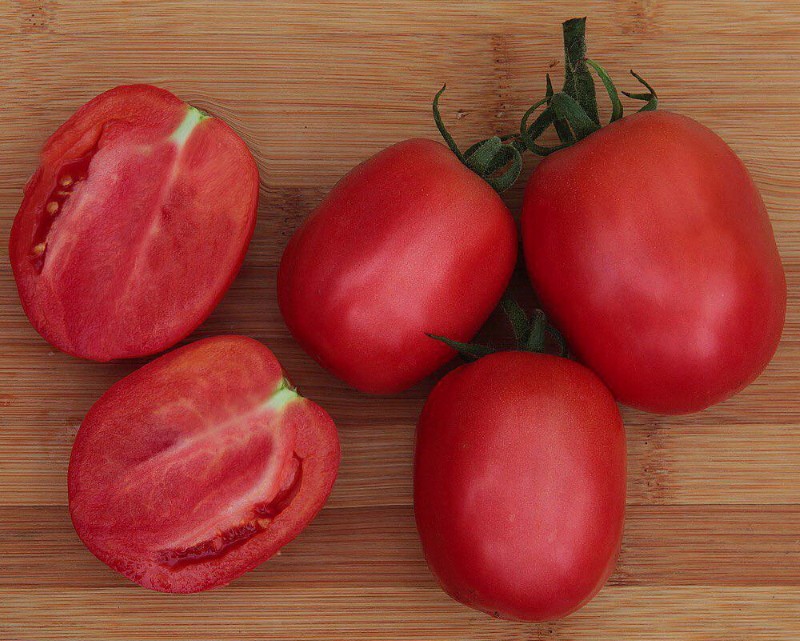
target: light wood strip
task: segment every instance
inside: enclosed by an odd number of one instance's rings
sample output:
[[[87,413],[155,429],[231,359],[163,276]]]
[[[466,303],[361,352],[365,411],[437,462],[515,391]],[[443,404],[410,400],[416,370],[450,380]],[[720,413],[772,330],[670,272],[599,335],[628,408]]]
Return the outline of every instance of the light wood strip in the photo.
[[[622,550],[615,574],[610,578],[609,586],[800,586],[800,505],[772,506],[696,506],[632,506],[628,509]],[[302,586],[334,588],[343,584],[365,589],[415,586],[435,587],[436,583],[423,561],[411,507],[372,507],[364,508],[325,509],[299,537],[268,562],[232,583],[228,590],[260,589],[274,593]],[[128,581],[99,562],[85,549],[72,529],[65,507],[0,507],[0,587],[111,588],[128,586]]]

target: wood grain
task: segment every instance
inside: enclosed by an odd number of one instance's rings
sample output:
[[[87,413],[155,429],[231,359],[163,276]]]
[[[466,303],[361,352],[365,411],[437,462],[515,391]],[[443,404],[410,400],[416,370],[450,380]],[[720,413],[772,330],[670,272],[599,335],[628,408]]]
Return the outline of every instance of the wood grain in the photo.
[[[436,137],[428,103],[443,81],[449,83],[442,110],[456,137],[465,143],[515,127],[522,110],[542,93],[544,71],[560,74],[560,22],[579,10],[567,2],[389,0],[381,3],[349,1],[126,1],[8,0],[0,4],[2,46],[0,132],[0,479],[0,640],[38,639],[238,639],[535,640],[788,639],[800,637],[800,414],[798,372],[800,361],[800,154],[800,72],[800,3],[762,1],[628,0],[584,2],[578,9],[589,17],[590,50],[621,83],[631,65],[657,86],[664,108],[681,111],[714,128],[744,158],[765,198],[788,276],[789,306],[784,337],[775,359],[758,381],[734,399],[694,416],[661,417],[624,409],[629,449],[628,517],[620,564],[608,585],[587,608],[561,622],[536,626],[495,621],[455,604],[437,588],[422,559],[413,524],[410,479],[414,423],[435,377],[394,398],[360,396],[324,372],[292,342],[277,310],[274,287],[277,261],[289,235],[344,171],[386,145],[411,136]],[[258,227],[242,272],[213,316],[190,339],[231,331],[257,337],[272,348],[303,392],[330,410],[340,430],[344,460],[332,498],[320,517],[278,557],[224,589],[188,597],[152,594],[125,581],[93,558],[76,539],[66,509],[65,472],[71,444],[84,413],[107,387],[141,363],[93,364],[57,353],[34,333],[19,305],[4,242],[43,140],[80,105],[100,91],[129,82],[154,82],[227,120],[247,142],[260,165],[262,184]],[[523,181],[506,196],[513,211],[518,211]]]

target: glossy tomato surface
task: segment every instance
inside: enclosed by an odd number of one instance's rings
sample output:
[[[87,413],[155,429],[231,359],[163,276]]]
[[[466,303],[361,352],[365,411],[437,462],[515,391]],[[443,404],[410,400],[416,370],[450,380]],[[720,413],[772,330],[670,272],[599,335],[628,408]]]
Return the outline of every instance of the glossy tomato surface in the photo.
[[[323,409],[298,395],[288,384],[274,355],[258,341],[238,336],[221,336],[198,341],[162,356],[115,384],[95,403],[82,423],[72,450],[68,478],[70,514],[77,533],[89,550],[106,564],[142,586],[164,592],[194,592],[224,585],[272,556],[303,529],[321,509],[332,488],[339,462],[339,446],[335,426]]]
[[[784,321],[786,302],[785,278],[769,219],[762,200],[743,163],[717,135],[695,121],[673,113],[660,111],[631,115],[597,131],[571,147],[548,156],[536,169],[527,186],[521,223],[526,264],[541,303],[577,355],[604,380],[620,402],[653,412],[680,413],[696,411],[728,398],[757,378],[777,349]]]
[[[443,588],[456,600],[497,617],[533,621],[561,618],[583,605],[596,594],[613,571],[621,541],[626,493],[626,443],[619,411],[609,391],[593,373],[577,363],[559,357],[521,352],[500,352],[455,369],[436,385],[425,405],[418,423],[414,475],[414,504],[416,520],[426,560]]]
[[[242,263],[255,223],[258,192],[258,169],[244,142],[223,122],[200,112],[167,91],[149,85],[121,86],[101,94],[82,107],[49,138],[42,149],[39,167],[25,188],[25,195],[11,232],[10,257],[22,305],[33,326],[50,343],[69,354],[100,361],[148,355],[170,347],[197,327],[220,301]]]
[[[293,336],[315,360],[355,388],[372,393],[394,393],[409,387],[451,359],[453,351],[425,335],[431,333],[463,341],[472,338],[500,299],[516,263],[517,243],[514,220],[500,198],[487,183],[461,164],[445,146],[429,140],[413,139],[389,147],[346,174],[292,237],[282,258],[278,278],[279,307]]]

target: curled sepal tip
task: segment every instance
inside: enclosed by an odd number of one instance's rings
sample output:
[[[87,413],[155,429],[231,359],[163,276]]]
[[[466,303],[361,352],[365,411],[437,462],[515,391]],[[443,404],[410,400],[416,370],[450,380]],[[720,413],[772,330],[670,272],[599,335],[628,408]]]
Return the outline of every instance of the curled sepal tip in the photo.
[[[639,83],[641,83],[648,91],[644,93],[632,93],[621,91],[624,95],[632,99],[643,101],[646,103],[638,111],[651,111],[656,109],[658,105],[658,98],[657,94],[651,85],[632,69],[631,68],[630,73]]]
[[[442,342],[458,352],[461,356],[468,360],[475,360],[495,352],[496,350],[490,346],[473,343],[466,343],[450,339],[446,337],[430,334],[425,334],[429,337]]]
[[[446,83],[435,95],[432,105],[434,121],[439,131],[449,148],[463,164],[482,178],[496,191],[500,193],[511,187],[520,175],[522,167],[522,159],[521,152],[524,148],[523,144],[518,141],[516,134],[502,136],[493,136],[477,143],[468,148],[466,152],[462,152],[444,124],[439,107],[439,101],[446,88]]]

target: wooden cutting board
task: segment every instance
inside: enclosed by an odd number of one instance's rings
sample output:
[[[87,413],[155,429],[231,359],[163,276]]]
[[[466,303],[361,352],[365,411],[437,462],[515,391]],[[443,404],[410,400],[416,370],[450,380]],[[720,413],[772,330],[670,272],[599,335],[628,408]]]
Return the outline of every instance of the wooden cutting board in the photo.
[[[800,639],[800,311],[800,2],[649,0],[586,3],[578,9],[570,2],[432,2],[413,0],[371,2],[99,2],[60,0],[4,0],[0,5],[0,97],[0,608],[0,640],[37,639],[191,639],[574,640],[723,639],[727,641]],[[592,604],[564,621],[534,626],[497,621],[456,604],[437,588],[420,555],[411,506],[412,443],[416,418],[433,379],[397,397],[377,398],[355,393],[323,371],[293,343],[276,307],[275,278],[279,257],[289,235],[344,172],[388,144],[413,136],[438,137],[430,116],[430,99],[445,80],[444,114],[458,140],[468,144],[490,133],[514,130],[523,110],[543,93],[545,70],[561,76],[560,22],[579,11],[589,16],[590,51],[624,87],[630,65],[645,75],[660,92],[663,108],[687,113],[719,132],[745,160],[763,194],[775,228],[789,283],[789,312],[780,350],[762,377],[736,398],[697,415],[667,418],[624,409],[630,456],[626,532],[618,569]],[[257,337],[273,349],[303,393],[328,409],[339,426],[344,453],[340,476],[325,511],[281,555],[223,589],[190,597],[155,594],[130,583],[93,558],[73,533],[66,506],[66,470],[70,447],[83,415],[107,387],[140,363],[100,364],[79,361],[53,350],[32,330],[19,305],[7,255],[7,237],[25,185],[45,138],[80,105],[102,90],[131,81],[157,84],[224,119],[247,141],[261,168],[261,203],[257,229],[240,276],[214,314],[191,338],[234,332]],[[506,196],[515,214],[519,209],[523,182]]]

